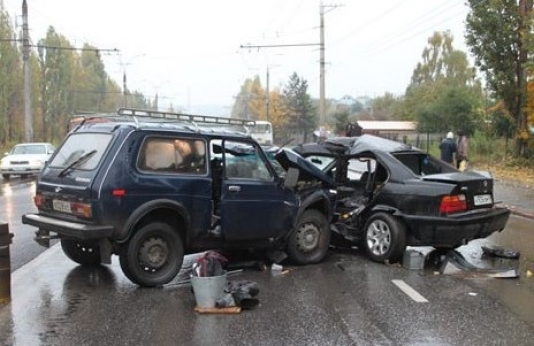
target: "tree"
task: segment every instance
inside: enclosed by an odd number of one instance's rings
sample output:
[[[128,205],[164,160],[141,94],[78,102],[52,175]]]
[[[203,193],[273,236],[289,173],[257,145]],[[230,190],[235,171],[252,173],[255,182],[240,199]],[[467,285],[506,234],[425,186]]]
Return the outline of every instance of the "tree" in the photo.
[[[346,109],[341,109],[339,110],[333,114],[334,122],[335,120],[334,127],[334,132],[338,135],[344,135],[345,129],[349,122],[349,111]]]
[[[391,93],[386,92],[383,96],[373,99],[372,104],[372,110],[374,119],[379,120],[395,120],[395,112],[396,108],[400,101]]]
[[[12,142],[21,140],[20,133],[16,127],[24,125],[17,119],[21,119],[22,109],[22,74],[21,57],[20,53],[17,49],[15,41],[9,41],[15,36],[10,17],[3,7],[3,2],[0,2],[0,38],[5,39],[0,42],[0,56],[1,60],[0,67],[0,145],[6,146]]]
[[[474,69],[470,67],[465,53],[454,49],[452,35],[448,32],[437,32],[428,39],[428,46],[424,48],[422,55],[422,61],[417,64],[403,100],[396,107],[395,112],[401,119],[418,121],[420,129],[426,132],[436,132],[462,129],[467,131],[473,128],[472,123],[477,105],[481,104],[482,96],[481,84],[475,77]],[[459,118],[460,113],[463,119]]]
[[[466,20],[466,42],[475,58],[476,66],[485,73],[488,87],[493,94],[494,98],[503,100],[504,105],[514,120],[517,132],[515,150],[516,156],[527,156],[527,141],[530,136],[528,130],[525,110],[527,94],[526,76],[527,60],[529,52],[528,42],[532,39],[531,24],[532,0],[468,0],[467,3],[471,8]]]
[[[284,112],[287,119],[287,130],[291,133],[301,133],[303,136],[303,141],[307,142],[307,135],[315,129],[317,122],[317,114],[312,104],[310,95],[307,92],[308,85],[306,80],[302,79],[294,72],[290,77],[289,81],[283,89],[283,98]]]

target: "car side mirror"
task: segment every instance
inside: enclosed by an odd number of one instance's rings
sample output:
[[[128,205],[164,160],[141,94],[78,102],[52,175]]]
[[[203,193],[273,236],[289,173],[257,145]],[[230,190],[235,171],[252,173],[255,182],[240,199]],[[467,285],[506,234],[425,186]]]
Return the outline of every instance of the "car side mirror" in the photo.
[[[288,169],[284,179],[284,186],[289,188],[293,188],[297,185],[298,181],[299,174],[299,170],[295,168],[292,167],[288,168]]]

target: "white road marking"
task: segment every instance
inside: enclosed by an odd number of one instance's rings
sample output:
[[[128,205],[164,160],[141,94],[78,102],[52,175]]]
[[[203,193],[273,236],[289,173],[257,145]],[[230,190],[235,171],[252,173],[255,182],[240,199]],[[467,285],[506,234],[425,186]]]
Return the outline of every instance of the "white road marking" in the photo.
[[[425,298],[418,292],[402,280],[392,280],[393,285],[394,284],[401,290],[406,294],[413,300],[420,303],[425,303],[429,301]]]

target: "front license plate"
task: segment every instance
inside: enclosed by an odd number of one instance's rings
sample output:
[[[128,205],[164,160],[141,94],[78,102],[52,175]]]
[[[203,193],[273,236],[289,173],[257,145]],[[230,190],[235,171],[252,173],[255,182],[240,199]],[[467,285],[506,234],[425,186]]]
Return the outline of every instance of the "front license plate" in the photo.
[[[71,207],[69,202],[58,200],[53,200],[53,208],[54,210],[66,213],[71,213]]]
[[[474,205],[477,206],[492,204],[493,203],[492,198],[490,194],[483,194],[481,195],[475,195],[474,198]]]

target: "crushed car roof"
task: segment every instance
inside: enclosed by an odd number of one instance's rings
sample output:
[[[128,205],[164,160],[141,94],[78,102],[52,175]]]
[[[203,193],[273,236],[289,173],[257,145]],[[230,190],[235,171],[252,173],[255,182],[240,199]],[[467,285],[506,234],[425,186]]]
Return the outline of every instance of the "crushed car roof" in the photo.
[[[308,154],[312,153],[329,155],[334,154],[341,154],[352,155],[368,151],[398,152],[415,150],[418,151],[420,150],[410,145],[383,138],[371,135],[366,134],[356,137],[339,137],[328,139],[319,145],[318,143],[301,145],[295,147],[295,151],[304,154]]]

